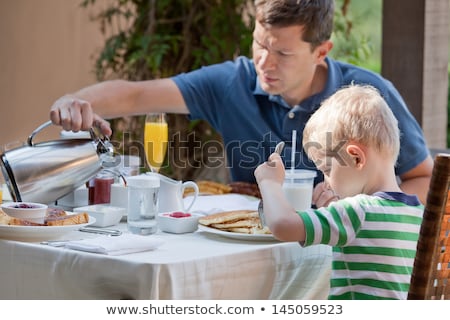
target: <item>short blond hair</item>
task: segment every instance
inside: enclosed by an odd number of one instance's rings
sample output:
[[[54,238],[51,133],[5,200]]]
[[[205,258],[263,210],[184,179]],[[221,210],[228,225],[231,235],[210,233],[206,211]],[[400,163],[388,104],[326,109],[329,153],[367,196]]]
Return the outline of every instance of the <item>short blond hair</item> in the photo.
[[[339,90],[323,102],[319,109],[311,117],[305,127],[303,134],[303,145],[309,157],[315,152],[323,152],[326,156],[331,152],[336,152],[336,149],[350,141],[357,142],[374,149],[384,155],[392,157],[394,164],[397,159],[400,147],[400,134],[397,120],[386,102],[375,87],[367,85],[351,85]]]

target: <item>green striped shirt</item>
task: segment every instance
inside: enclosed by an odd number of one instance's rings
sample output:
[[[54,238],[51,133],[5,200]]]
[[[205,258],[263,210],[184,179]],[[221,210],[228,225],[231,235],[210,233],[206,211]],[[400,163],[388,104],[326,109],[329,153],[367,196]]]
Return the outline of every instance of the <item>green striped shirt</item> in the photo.
[[[306,239],[303,245],[326,244],[333,247],[333,259],[331,281],[331,287],[329,299],[406,299],[413,265],[422,217],[424,207],[415,196],[391,192],[379,192],[373,195],[359,195],[333,202],[327,207],[298,212],[305,223]]]

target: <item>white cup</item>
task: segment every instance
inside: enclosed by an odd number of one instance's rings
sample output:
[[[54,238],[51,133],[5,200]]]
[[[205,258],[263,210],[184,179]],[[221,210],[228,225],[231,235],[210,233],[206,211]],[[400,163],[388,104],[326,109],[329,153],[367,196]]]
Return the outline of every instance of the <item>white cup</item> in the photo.
[[[111,196],[110,205],[113,206],[117,207],[128,208],[128,188],[122,183],[115,183],[111,185]]]
[[[283,186],[283,191],[289,203],[293,206],[295,210],[299,211],[303,211],[311,208],[314,179],[317,175],[316,171],[311,170],[297,169],[295,170],[287,169]]]
[[[88,204],[88,187],[87,189],[86,185],[82,185],[74,191],[74,205],[78,207],[81,206],[87,206]]]
[[[88,190],[85,185],[82,185],[70,193],[57,200],[58,205],[69,208],[72,207],[76,207],[87,206],[88,204]]]

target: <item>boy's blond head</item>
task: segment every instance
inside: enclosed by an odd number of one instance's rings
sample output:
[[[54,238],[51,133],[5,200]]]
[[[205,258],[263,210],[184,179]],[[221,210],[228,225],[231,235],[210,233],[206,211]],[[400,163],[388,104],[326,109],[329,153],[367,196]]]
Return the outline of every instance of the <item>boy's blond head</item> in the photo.
[[[351,85],[341,89],[324,101],[321,106],[311,117],[305,127],[303,134],[303,145],[309,157],[314,153],[319,152],[324,155],[336,152],[339,146],[345,146],[348,141],[360,143],[368,147],[372,147],[383,155],[391,158],[395,164],[400,150],[400,136],[397,120],[383,98],[375,88],[367,85]]]

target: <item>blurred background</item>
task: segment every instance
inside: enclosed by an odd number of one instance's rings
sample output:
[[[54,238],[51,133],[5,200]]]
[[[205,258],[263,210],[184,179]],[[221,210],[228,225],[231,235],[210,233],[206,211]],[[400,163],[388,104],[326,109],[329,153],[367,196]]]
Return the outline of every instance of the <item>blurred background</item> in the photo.
[[[2,40],[0,54],[0,95],[1,99],[0,108],[1,112],[0,121],[0,146],[14,145],[21,141],[26,141],[27,136],[39,125],[49,120],[49,109],[53,102],[63,94],[72,92],[82,87],[96,82],[94,71],[94,62],[98,53],[104,44],[104,37],[101,33],[98,23],[91,21],[89,10],[80,7],[81,0],[20,0],[14,1],[0,0],[0,36]],[[44,133],[43,138],[52,138],[60,129],[52,127]],[[96,3],[100,8],[106,0]]]

